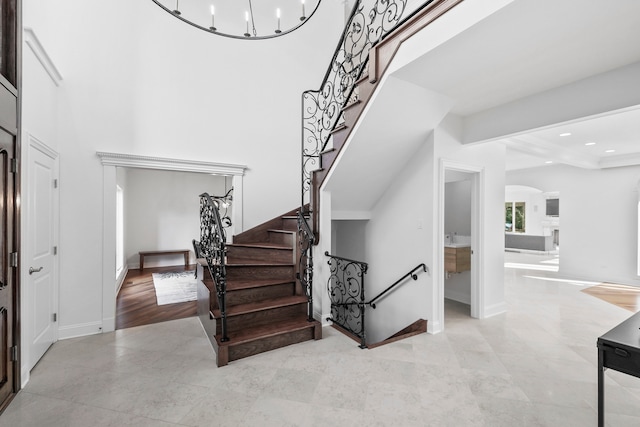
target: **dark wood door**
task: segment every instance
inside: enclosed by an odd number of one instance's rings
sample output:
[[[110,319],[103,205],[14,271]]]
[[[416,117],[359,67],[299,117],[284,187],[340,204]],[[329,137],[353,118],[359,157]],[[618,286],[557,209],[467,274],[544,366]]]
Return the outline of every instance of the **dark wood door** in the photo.
[[[14,323],[16,311],[16,277],[17,255],[14,251],[15,243],[15,217],[14,213],[15,203],[15,188],[14,175],[11,164],[14,158],[15,142],[14,136],[0,129],[0,266],[0,408],[15,391],[15,383],[14,378],[16,354],[14,348],[15,344]]]
[[[19,321],[19,236],[18,232],[19,216],[19,187],[20,153],[18,136],[20,98],[18,89],[21,70],[17,59],[19,26],[20,0],[0,0],[0,412],[4,409],[20,388]]]

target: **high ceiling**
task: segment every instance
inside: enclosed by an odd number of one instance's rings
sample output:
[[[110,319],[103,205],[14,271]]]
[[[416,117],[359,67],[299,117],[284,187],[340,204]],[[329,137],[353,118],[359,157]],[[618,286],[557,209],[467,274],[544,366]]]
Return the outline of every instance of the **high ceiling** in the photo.
[[[452,112],[463,118],[556,88],[640,62],[640,0],[615,0],[605,3],[593,0],[516,0],[480,23],[463,32],[397,72],[396,77],[443,94],[454,100]],[[640,108],[626,108],[560,123],[505,138],[499,141],[507,145],[507,170],[561,163],[590,168],[609,167],[640,163]],[[636,81],[640,84],[640,72]],[[565,132],[572,135],[561,137]]]

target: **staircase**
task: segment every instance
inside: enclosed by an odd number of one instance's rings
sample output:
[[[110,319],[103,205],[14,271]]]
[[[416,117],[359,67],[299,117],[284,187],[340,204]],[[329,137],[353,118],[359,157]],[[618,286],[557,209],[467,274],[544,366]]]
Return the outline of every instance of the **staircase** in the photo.
[[[197,274],[199,279],[198,304],[198,314],[216,352],[217,366],[223,366],[232,361],[293,344],[313,339],[321,339],[321,324],[309,318],[307,309],[308,299],[296,278],[298,261],[297,220],[294,211],[235,236],[232,244],[227,244],[226,263],[226,304],[228,341],[222,341],[221,313],[212,276],[204,259],[198,261]]]
[[[319,190],[344,145],[372,97],[379,83],[402,43],[463,1],[459,0],[427,0],[407,16],[405,12],[406,0],[393,0],[382,2],[375,0],[362,0],[356,3],[320,89],[303,93],[303,112],[313,110],[313,114],[303,114],[302,185],[302,205],[310,204],[312,232],[316,237],[316,245],[319,240]],[[367,42],[363,44],[360,37],[367,37]],[[335,90],[338,81],[341,90]]]

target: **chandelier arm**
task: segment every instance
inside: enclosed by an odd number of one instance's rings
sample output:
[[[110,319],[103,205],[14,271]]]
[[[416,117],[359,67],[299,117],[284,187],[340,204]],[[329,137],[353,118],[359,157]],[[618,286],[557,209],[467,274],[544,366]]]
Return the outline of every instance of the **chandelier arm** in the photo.
[[[257,32],[255,27],[255,23],[252,5],[252,1],[250,0],[248,0],[251,19],[253,36],[255,37],[257,36]]]

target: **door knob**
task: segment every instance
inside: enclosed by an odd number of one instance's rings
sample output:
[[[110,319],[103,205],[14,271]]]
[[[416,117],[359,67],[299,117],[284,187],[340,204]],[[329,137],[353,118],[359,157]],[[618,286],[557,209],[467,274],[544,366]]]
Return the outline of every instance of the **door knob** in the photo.
[[[35,269],[32,267],[29,268],[29,275],[33,275],[31,274],[39,272],[43,269],[43,266],[40,267],[36,269]]]

